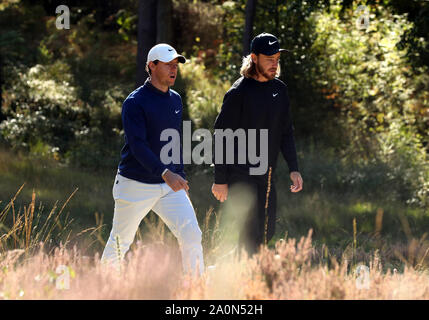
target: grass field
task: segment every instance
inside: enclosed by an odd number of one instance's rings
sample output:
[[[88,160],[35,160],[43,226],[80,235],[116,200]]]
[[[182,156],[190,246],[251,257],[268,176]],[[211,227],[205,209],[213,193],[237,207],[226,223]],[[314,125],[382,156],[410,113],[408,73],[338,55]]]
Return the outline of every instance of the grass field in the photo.
[[[286,165],[282,159],[275,177],[278,196],[276,235],[261,253],[251,259],[237,259],[235,255],[228,255],[237,240],[235,211],[219,205],[209,191],[212,183],[212,167],[188,167],[187,171],[191,196],[203,234],[203,243],[206,265],[217,265],[201,281],[193,282],[183,290],[183,278],[171,268],[179,263],[177,243],[172,235],[152,212],[143,222],[125,263],[126,280],[114,272],[102,273],[98,260],[110,230],[113,213],[112,185],[116,169],[82,170],[68,167],[51,160],[36,159],[3,149],[0,153],[0,189],[1,265],[0,291],[4,298],[144,298],[156,298],[295,299],[396,299],[400,298],[429,299],[428,275],[429,257],[429,242],[426,238],[429,225],[429,214],[424,209],[409,205],[405,201],[406,187],[390,182],[387,169],[378,165],[351,168],[331,156],[310,150],[300,152],[300,165],[305,189],[296,195],[288,191],[290,183]],[[71,290],[57,290],[55,286],[57,265],[67,265],[73,276]],[[361,264],[369,267],[371,283],[370,290],[356,289],[356,267]],[[151,266],[151,259],[165,262],[157,275],[150,278],[133,279]],[[106,289],[106,283],[118,285],[124,280],[128,284],[113,292]],[[171,279],[168,286],[157,283],[168,275]],[[323,289],[315,291],[315,278]],[[84,286],[89,280],[93,286],[90,291]],[[212,283],[223,283],[220,289]],[[222,277],[228,269],[228,277]]]

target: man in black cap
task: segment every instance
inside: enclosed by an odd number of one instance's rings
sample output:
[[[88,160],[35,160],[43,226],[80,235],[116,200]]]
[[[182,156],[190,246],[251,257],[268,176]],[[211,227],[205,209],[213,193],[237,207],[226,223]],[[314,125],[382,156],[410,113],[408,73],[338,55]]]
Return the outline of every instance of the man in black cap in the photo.
[[[262,33],[253,39],[251,45],[251,54],[243,58],[243,62],[240,72],[241,76],[225,94],[221,110],[215,122],[215,142],[218,129],[258,129],[268,129],[268,164],[265,174],[253,175],[249,169],[253,167],[248,158],[245,164],[227,164],[225,160],[220,163],[215,162],[215,179],[212,189],[212,193],[219,201],[224,202],[228,197],[228,192],[232,186],[245,186],[250,193],[250,199],[244,200],[251,205],[246,211],[244,220],[239,236],[240,247],[244,247],[250,255],[256,252],[261,244],[268,242],[274,234],[276,214],[276,193],[273,179],[279,151],[281,151],[289,167],[290,178],[293,183],[290,188],[291,192],[298,192],[302,189],[303,181],[299,172],[289,102],[287,85],[277,78],[280,73],[279,61],[281,52],[288,50],[281,49],[277,37],[267,33]],[[248,145],[256,144],[256,152],[261,154],[263,143],[257,137],[255,141],[249,141],[248,135]],[[239,151],[234,143],[234,161],[237,161]],[[231,198],[240,197],[240,193],[230,194]]]

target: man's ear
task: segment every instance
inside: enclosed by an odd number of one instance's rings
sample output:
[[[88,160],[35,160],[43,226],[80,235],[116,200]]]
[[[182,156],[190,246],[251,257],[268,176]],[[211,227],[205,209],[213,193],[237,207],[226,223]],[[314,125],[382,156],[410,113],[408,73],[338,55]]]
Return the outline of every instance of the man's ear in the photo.
[[[251,53],[251,58],[254,64],[255,63],[256,65],[257,61],[257,55],[253,53]]]
[[[156,64],[152,61],[150,61],[148,66],[151,71],[152,73],[155,67],[156,69]]]

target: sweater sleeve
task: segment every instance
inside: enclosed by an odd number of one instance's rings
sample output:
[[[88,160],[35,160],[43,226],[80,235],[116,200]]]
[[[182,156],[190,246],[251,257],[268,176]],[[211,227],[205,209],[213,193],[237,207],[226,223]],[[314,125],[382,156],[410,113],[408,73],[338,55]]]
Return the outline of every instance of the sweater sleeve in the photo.
[[[293,135],[294,130],[290,108],[289,95],[286,87],[285,91],[286,93],[285,99],[286,115],[286,121],[287,121],[282,134],[281,145],[281,151],[287,163],[289,168],[289,172],[295,171],[299,171],[298,168],[297,156],[295,143],[294,134]]]
[[[150,148],[147,139],[146,119],[143,112],[136,103],[135,99],[131,98],[126,100],[123,105],[122,112],[123,129],[132,153],[139,163],[148,170],[154,174],[161,176],[162,172],[167,168],[153,152]]]
[[[239,125],[239,120],[241,116],[242,104],[242,100],[240,95],[238,89],[234,88],[235,89],[231,89],[225,94],[221,110],[216,119],[214,126],[215,131],[214,136],[214,141],[216,144],[216,129],[232,129],[233,131],[237,129]],[[224,145],[223,150],[223,159],[222,164],[215,164],[215,184],[224,184],[228,183],[227,175],[228,177],[227,169],[226,160],[225,162],[226,157],[225,153],[226,149]],[[216,152],[213,152],[213,153],[216,158]]]

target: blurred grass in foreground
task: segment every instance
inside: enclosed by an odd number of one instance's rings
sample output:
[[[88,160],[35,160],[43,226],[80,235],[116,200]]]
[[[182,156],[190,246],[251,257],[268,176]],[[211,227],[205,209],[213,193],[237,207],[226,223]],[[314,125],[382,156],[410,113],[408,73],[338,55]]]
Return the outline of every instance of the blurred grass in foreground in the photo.
[[[365,271],[359,271],[358,266],[345,259],[337,261],[333,258],[330,266],[322,262],[314,262],[318,252],[311,244],[311,229],[307,236],[298,241],[292,238],[282,239],[276,242],[274,249],[262,248],[260,253],[250,258],[245,255],[232,255],[220,261],[215,268],[208,269],[201,278],[194,279],[187,275],[182,275],[180,262],[175,251],[167,244],[154,244],[144,245],[140,242],[129,252],[119,270],[100,263],[98,253],[94,257],[84,256],[76,246],[70,249],[61,246],[48,256],[43,250],[43,244],[38,252],[26,259],[22,259],[24,250],[10,250],[0,256],[0,298],[5,299],[429,299],[429,274],[427,270],[417,270],[407,266],[401,274],[395,268],[383,273],[379,256],[375,252],[371,257]]]

